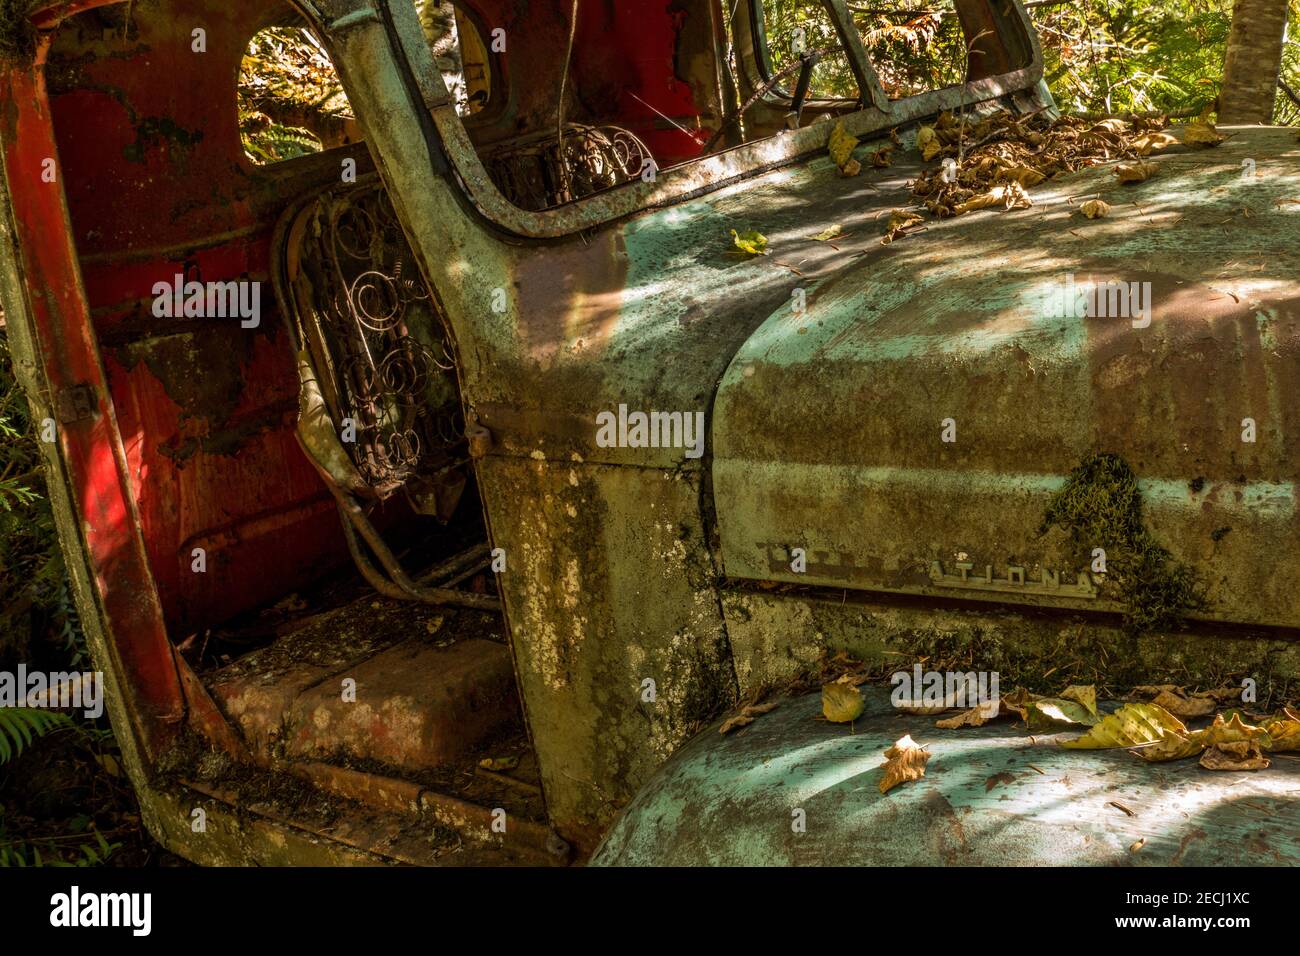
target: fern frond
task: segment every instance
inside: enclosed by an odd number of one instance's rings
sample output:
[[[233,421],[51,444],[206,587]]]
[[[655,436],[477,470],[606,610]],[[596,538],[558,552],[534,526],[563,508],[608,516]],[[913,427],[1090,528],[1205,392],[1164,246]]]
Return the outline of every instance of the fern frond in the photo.
[[[57,729],[73,726],[73,720],[60,713],[36,709],[0,707],[0,764],[4,764],[21,753],[32,741]]]

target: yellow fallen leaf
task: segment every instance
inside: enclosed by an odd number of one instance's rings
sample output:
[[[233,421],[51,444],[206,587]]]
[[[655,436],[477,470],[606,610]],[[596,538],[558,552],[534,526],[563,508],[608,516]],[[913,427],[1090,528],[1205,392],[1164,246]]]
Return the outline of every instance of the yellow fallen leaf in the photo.
[[[842,121],[838,121],[833,129],[828,142],[828,151],[833,161],[842,170],[852,157],[853,150],[861,141],[846,132]]]
[[[905,735],[884,752],[886,762],[884,766],[885,773],[879,785],[879,791],[883,794],[899,784],[924,778],[926,764],[931,754],[918,746],[910,735]]]
[[[1147,181],[1155,172],[1157,168],[1155,164],[1138,162],[1117,165],[1114,169],[1115,174],[1122,183],[1135,183]]]
[[[1203,122],[1198,120],[1187,124],[1183,129],[1183,144],[1200,148],[1206,148],[1216,146],[1223,142],[1225,137],[1209,122]]]
[[[1162,131],[1158,132],[1148,132],[1141,135],[1133,141],[1132,147],[1138,156],[1146,156],[1179,143],[1177,137],[1168,132]]]
[[[828,721],[834,723],[849,723],[856,720],[863,712],[866,703],[858,689],[846,683],[831,683],[822,686],[823,714]]]
[[[1075,701],[1083,705],[1092,716],[1099,717],[1096,701],[1096,690],[1094,685],[1070,685],[1060,695],[1061,699]]]
[[[480,760],[478,766],[486,770],[497,772],[509,771],[519,766],[519,758],[516,756],[506,756],[494,758],[490,757]]]
[[[1212,746],[1243,741],[1259,741],[1266,744],[1271,743],[1270,736],[1264,727],[1246,724],[1239,713],[1233,713],[1226,721],[1223,715],[1217,715],[1210,727],[1201,732],[1206,746]]]
[[[1079,738],[1060,742],[1064,749],[1078,749],[1141,748],[1136,751],[1145,759],[1156,761],[1179,759],[1199,752],[1206,746],[1203,741],[1193,738],[1184,724],[1176,717],[1157,705],[1132,702],[1121,707]]]
[[[1082,213],[1089,219],[1096,219],[1104,217],[1108,214],[1111,208],[1109,204],[1099,199],[1093,199],[1082,204],[1081,209]]]
[[[1280,717],[1276,717],[1264,723],[1264,728],[1269,735],[1270,743],[1267,749],[1273,752],[1290,751],[1300,750],[1300,716],[1284,708]]]
[[[1270,765],[1270,760],[1262,754],[1258,740],[1242,740],[1217,744],[1206,749],[1201,755],[1200,764],[1204,769],[1227,771],[1249,771],[1267,769]]]
[[[934,128],[922,125],[918,130],[916,141],[916,147],[925,162],[933,159],[942,149],[942,144]]]
[[[749,230],[739,234],[734,228],[731,232],[734,245],[737,249],[749,255],[760,255],[765,254],[768,243],[767,237],[757,231]]]
[[[837,224],[825,229],[810,238],[816,241],[824,242],[839,237],[843,234],[843,230],[841,226]]]

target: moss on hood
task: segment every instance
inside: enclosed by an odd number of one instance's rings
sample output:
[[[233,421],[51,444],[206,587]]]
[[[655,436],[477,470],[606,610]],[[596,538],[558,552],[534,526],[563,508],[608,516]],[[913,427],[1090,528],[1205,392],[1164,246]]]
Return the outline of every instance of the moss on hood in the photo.
[[[1097,454],[1083,460],[1048,504],[1040,534],[1056,525],[1069,533],[1077,554],[1073,556],[1080,567],[1090,566],[1093,548],[1103,548],[1106,556],[1103,589],[1124,606],[1124,627],[1134,634],[1170,627],[1190,612],[1207,608],[1205,589],[1190,566],[1175,560],[1144,526],[1141,494],[1135,474],[1123,459],[1113,454]]]

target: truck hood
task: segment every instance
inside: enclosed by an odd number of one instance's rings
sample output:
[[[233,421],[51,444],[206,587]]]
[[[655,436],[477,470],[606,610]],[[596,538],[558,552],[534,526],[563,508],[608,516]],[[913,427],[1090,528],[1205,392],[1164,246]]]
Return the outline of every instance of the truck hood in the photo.
[[[969,214],[880,247],[881,220],[842,223],[856,238],[837,252],[849,263],[807,286],[804,312],[784,301],[736,352],[717,393],[712,423],[712,472],[722,563],[728,577],[906,594],[1114,611],[1124,602],[1077,560],[1079,544],[1107,548],[1110,540],[1071,542],[1063,531],[1042,532],[1047,504],[1081,462],[1100,453],[1120,456],[1138,477],[1148,529],[1176,562],[1188,564],[1210,598],[1207,614],[1216,620],[1294,627],[1300,622],[1300,527],[1294,499],[1300,428],[1300,148],[1291,129],[1241,128],[1214,150],[1176,149],[1153,160],[1159,169],[1146,183],[1122,186],[1108,167],[1062,177],[1034,190],[1032,209]],[[1050,304],[1090,283],[1119,283],[1094,313],[1078,315]],[[1078,207],[1092,197],[1111,204],[1109,216],[1088,221]]]

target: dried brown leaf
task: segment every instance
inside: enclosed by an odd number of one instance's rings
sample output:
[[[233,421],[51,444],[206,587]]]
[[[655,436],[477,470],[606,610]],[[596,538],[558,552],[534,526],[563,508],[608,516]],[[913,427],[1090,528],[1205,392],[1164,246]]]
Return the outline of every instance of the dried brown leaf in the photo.
[[[987,708],[981,705],[972,708],[953,717],[939,720],[935,723],[937,728],[946,729],[956,729],[964,727],[980,727],[998,714],[998,707]]]
[[[1111,208],[1109,204],[1099,199],[1095,199],[1084,202],[1081,207],[1081,212],[1089,219],[1096,219],[1104,217],[1109,213]]]
[[[1144,157],[1179,143],[1178,138],[1167,132],[1160,131],[1141,134],[1131,144],[1134,151],[1138,156]]]
[[[779,702],[770,702],[763,704],[746,705],[736,714],[724,721],[720,728],[720,734],[726,734],[733,730],[749,725],[758,717],[769,712],[777,707]]]
[[[1230,742],[1219,743],[1207,748],[1201,755],[1200,764],[1204,769],[1227,771],[1249,771],[1267,769],[1270,765],[1270,761],[1261,751],[1259,742],[1255,740],[1242,740]]]
[[[905,735],[884,752],[886,762],[884,766],[885,773],[879,785],[879,791],[883,794],[899,784],[920,779],[925,776],[925,767],[931,754],[918,746],[910,735]]]
[[[1205,716],[1213,713],[1217,705],[1213,697],[1202,695],[1188,696],[1180,689],[1161,691],[1151,702],[1162,707],[1177,717],[1186,718]]]
[[[882,239],[882,244],[888,244],[904,234],[907,229],[924,221],[921,216],[906,210],[894,210],[891,214],[886,227],[885,235]]]
[[[967,201],[958,204],[952,209],[955,215],[997,206],[1008,209],[1029,207],[1032,203],[1021,185],[1013,182],[997,186]]]
[[[1155,164],[1138,161],[1131,163],[1118,164],[1114,169],[1114,173],[1122,183],[1137,183],[1146,181],[1155,173],[1157,168]]]

